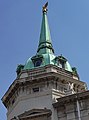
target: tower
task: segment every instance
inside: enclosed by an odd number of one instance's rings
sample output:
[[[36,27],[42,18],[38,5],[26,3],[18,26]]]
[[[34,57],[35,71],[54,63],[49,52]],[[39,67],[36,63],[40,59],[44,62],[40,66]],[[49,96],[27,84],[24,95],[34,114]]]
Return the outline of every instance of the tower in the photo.
[[[86,90],[86,85],[84,82],[80,81],[79,76],[76,70],[76,68],[72,68],[69,63],[67,59],[63,56],[62,55],[58,56],[55,56],[53,47],[51,39],[50,31],[47,18],[47,9],[48,3],[46,3],[43,7],[43,13],[41,29],[39,43],[36,55],[35,55],[31,57],[27,60],[25,65],[18,65],[16,72],[17,72],[17,77],[13,83],[11,85],[6,93],[3,97],[2,99],[3,103],[7,109],[7,120],[17,120],[15,119],[22,120],[38,120],[36,119],[45,120],[58,120],[58,114],[62,112],[63,108],[63,104],[65,104],[66,103],[62,101],[67,101],[67,103],[71,103],[72,98],[75,100],[77,100],[76,105],[77,103],[77,111],[79,116],[80,114],[79,103],[77,99],[84,97],[84,96],[86,91],[86,96],[87,96],[88,92],[87,93]],[[69,120],[67,113],[64,117],[64,120]],[[62,107],[60,107],[62,110],[59,110],[59,107],[62,104]],[[83,97],[81,94],[79,93],[83,93]],[[61,116],[60,118],[62,120],[63,120]],[[58,109],[59,111],[59,113],[58,113]]]

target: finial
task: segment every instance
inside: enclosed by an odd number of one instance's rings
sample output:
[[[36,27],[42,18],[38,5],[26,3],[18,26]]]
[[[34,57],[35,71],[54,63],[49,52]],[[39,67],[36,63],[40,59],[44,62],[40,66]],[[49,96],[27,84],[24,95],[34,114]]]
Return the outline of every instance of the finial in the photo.
[[[48,11],[47,7],[48,5],[48,1],[43,7],[43,12],[47,12]]]

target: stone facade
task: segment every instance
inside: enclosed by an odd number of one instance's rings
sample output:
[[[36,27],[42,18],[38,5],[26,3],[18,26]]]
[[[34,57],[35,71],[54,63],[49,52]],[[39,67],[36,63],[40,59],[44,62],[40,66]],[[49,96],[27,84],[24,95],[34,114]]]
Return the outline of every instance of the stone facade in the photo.
[[[60,98],[58,98],[58,102],[53,104],[53,105],[57,110],[57,114],[58,120],[89,120],[89,91],[85,91],[85,92],[75,94],[67,96]]]
[[[78,101],[79,106],[81,105],[81,113],[82,117],[88,117],[88,112],[87,110],[87,114],[84,109],[84,105],[88,107],[88,100],[89,102],[88,95],[88,91],[86,91],[85,84],[85,83],[78,80],[76,76],[72,75],[71,73],[58,68],[52,65],[49,65],[41,68],[37,68],[33,70],[27,71],[23,71],[19,76],[12,84],[3,98],[3,102],[7,108],[8,112],[7,113],[7,120],[11,120],[15,116],[19,117],[18,116],[26,111],[32,110],[35,109],[45,109],[43,108],[49,109],[52,113],[50,119],[53,120],[73,120],[71,119],[77,120],[78,115],[77,108],[77,99]],[[42,117],[41,115],[39,119],[43,118]],[[33,118],[29,118],[29,120],[31,119]],[[78,96],[78,98],[75,97]]]

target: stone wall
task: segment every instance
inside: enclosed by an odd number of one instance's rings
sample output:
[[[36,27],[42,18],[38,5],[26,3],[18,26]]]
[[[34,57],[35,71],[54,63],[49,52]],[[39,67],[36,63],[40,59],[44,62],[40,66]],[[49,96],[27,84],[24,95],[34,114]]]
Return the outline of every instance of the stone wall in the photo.
[[[58,102],[52,105],[57,109],[57,112],[58,120],[89,120],[89,91],[87,91],[85,92],[76,94],[63,97],[58,99]]]

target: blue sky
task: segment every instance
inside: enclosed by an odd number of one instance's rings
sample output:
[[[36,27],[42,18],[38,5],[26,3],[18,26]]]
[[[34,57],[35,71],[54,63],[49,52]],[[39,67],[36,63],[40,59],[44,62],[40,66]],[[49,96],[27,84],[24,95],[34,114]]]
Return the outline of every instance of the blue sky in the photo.
[[[36,54],[39,38],[41,24],[42,16],[42,7],[46,0],[0,0],[0,65],[1,69],[0,80],[0,98],[2,97],[12,82],[15,80],[16,76],[16,68],[18,64],[25,64],[26,60],[30,57]],[[71,65],[76,67],[78,71],[81,80],[86,82],[89,87],[89,0],[48,0],[49,4],[48,9],[48,17],[51,34],[53,46],[55,50],[55,54],[58,55],[62,54],[62,55],[66,57]],[[0,102],[0,119],[5,120],[6,120],[6,110],[1,101]]]

